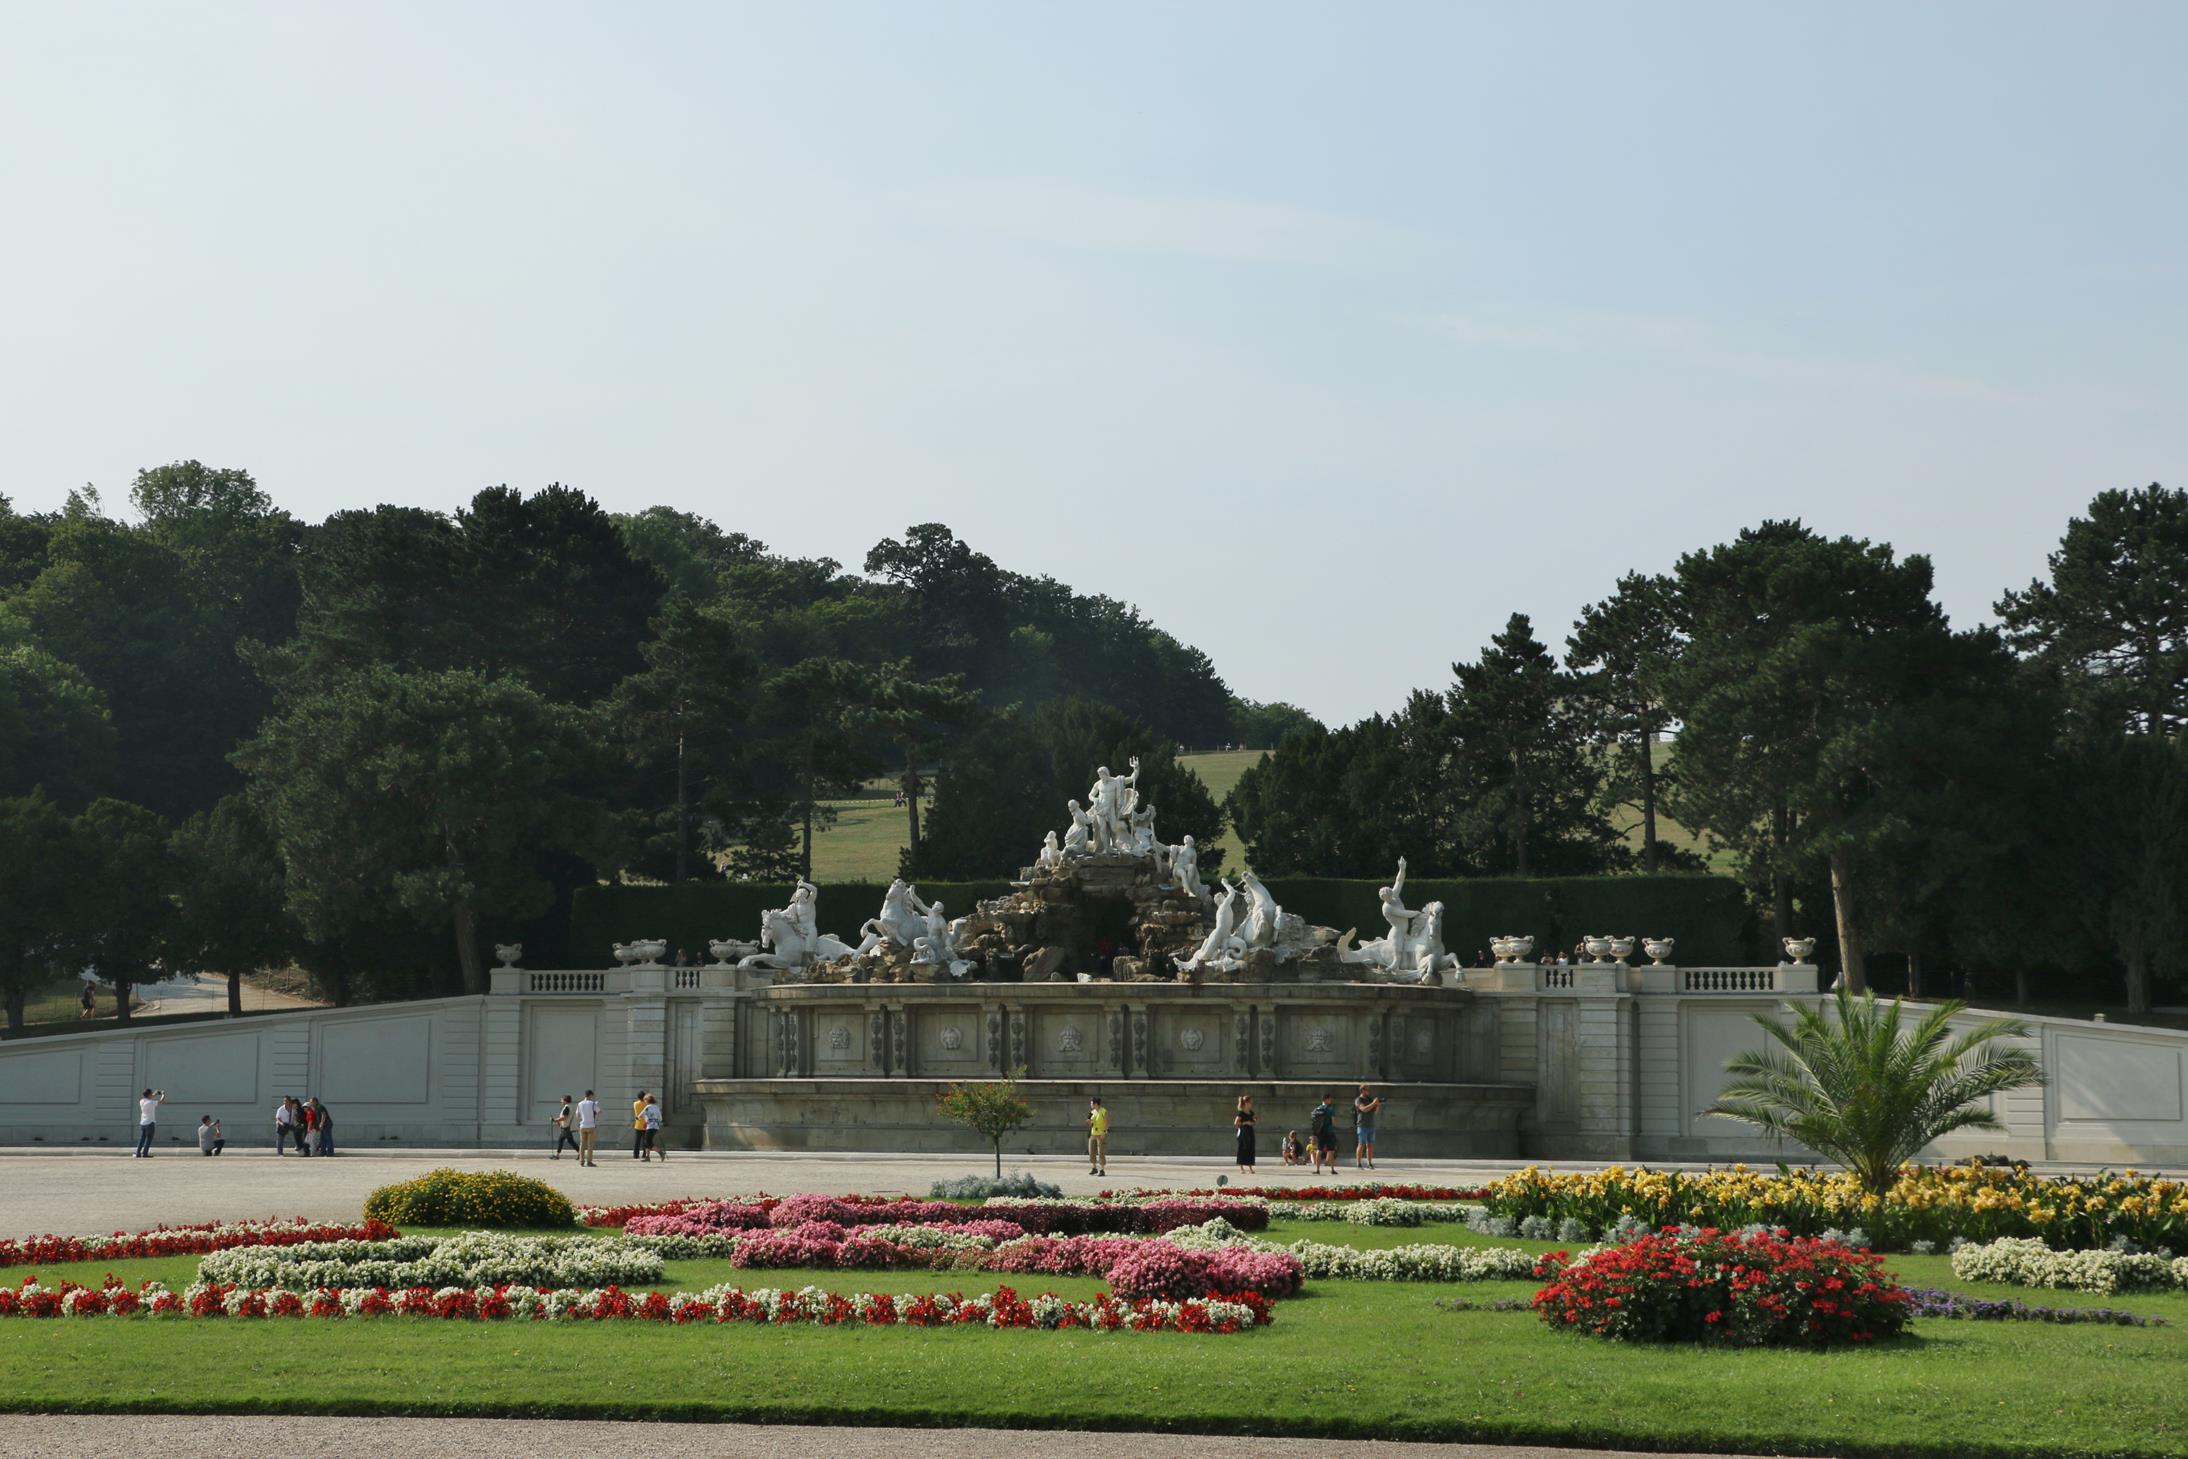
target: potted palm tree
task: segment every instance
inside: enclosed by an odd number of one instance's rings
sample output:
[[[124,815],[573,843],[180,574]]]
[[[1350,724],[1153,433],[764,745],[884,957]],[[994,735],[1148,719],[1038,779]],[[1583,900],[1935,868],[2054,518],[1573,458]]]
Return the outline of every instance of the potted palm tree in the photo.
[[[1950,1022],[1967,1008],[1957,1000],[1939,1003],[1908,1028],[1902,999],[1881,1004],[1867,991],[1856,997],[1842,985],[1832,1005],[1794,1008],[1790,1026],[1764,1014],[1755,1017],[1775,1046],[1736,1054],[1725,1064],[1730,1080],[1703,1114],[1731,1118],[1800,1144],[1847,1167],[1870,1194],[1887,1194],[1901,1166],[1938,1138],[1962,1129],[2003,1130],[1987,1101],[1992,1094],[2042,1084],[2041,1068],[2032,1052],[2000,1042],[2029,1037],[2029,1027],[2019,1019],[1993,1016],[1955,1033]]]

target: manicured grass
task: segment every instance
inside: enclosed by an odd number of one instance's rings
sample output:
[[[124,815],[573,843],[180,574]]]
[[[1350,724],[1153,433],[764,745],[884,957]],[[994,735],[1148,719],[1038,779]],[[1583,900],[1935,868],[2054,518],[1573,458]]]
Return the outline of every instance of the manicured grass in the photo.
[[[1435,1298],[1526,1298],[1533,1282],[1454,1284],[1311,1283],[1305,1296],[1279,1305],[1273,1327],[1241,1336],[730,1327],[290,1321],[9,1320],[0,1323],[0,1406],[32,1410],[257,1411],[550,1414],[1311,1433],[1834,1454],[2126,1455],[2188,1453],[2179,1382],[2188,1358],[2188,1294],[2102,1298],[1954,1283],[1943,1257],[1891,1259],[1904,1280],[2058,1306],[2111,1306],[2166,1316],[2179,1326],[2144,1329],[1921,1321],[1910,1338],[1881,1348],[1824,1354],[1611,1345],[1552,1333],[1530,1314],[1439,1310]],[[819,1284],[839,1290],[990,1290],[1002,1281],[985,1273],[738,1272],[715,1261],[670,1263],[668,1286]],[[1458,1227],[1366,1228],[1342,1222],[1276,1221],[1270,1235],[1379,1246],[1422,1240],[1481,1242]],[[47,1268],[43,1277],[191,1280],[194,1258]],[[1089,1296],[1100,1284],[1084,1279],[1018,1279],[1017,1288]],[[88,1380],[87,1375],[129,1373],[128,1384]]]
[[[814,840],[814,874],[818,882],[861,881],[885,884],[898,873],[901,853],[908,841],[908,811],[903,807],[894,805],[894,788],[869,788],[856,797],[826,802],[838,813],[834,825],[816,832]],[[922,807],[923,816],[932,804],[931,797]]]

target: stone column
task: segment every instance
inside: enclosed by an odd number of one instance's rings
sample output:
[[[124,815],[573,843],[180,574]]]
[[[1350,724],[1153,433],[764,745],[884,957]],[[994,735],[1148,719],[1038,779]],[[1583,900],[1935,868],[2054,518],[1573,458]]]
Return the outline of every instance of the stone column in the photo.
[[[1004,1072],[1009,1073],[1022,1067],[1033,1073],[1026,1012],[1020,1005],[1006,1005],[1007,1048]]]
[[[889,1004],[884,1006],[884,1016],[887,1029],[887,1045],[886,1064],[889,1072],[899,1078],[910,1074],[908,1010],[903,1004]]]
[[[1263,1079],[1277,1078],[1277,1010],[1274,1005],[1262,1004],[1255,1008],[1258,1050],[1256,1073]]]
[[[1001,1008],[992,1006],[985,1011],[985,1038],[988,1072],[999,1075],[1007,1072],[1006,1065],[1007,1054],[1005,1021]]]
[[[1241,1003],[1232,1005],[1233,1023],[1230,1070],[1234,1077],[1244,1078],[1250,1076],[1254,1021],[1251,1005]]]
[[[867,1011],[867,1030],[865,1068],[868,1074],[878,1077],[888,1076],[886,1014],[879,1005],[869,1005]]]
[[[668,1021],[665,969],[635,968],[630,971],[629,991],[622,995],[626,1033],[627,1073],[631,1088],[666,1095]]]
[[[1127,1004],[1129,1033],[1126,1077],[1149,1078],[1150,1036],[1148,1008],[1143,1004]]]
[[[1103,1063],[1104,1072],[1119,1077],[1125,1077],[1129,1066],[1127,1017],[1121,1008],[1113,1006],[1105,1014],[1105,1055]]]

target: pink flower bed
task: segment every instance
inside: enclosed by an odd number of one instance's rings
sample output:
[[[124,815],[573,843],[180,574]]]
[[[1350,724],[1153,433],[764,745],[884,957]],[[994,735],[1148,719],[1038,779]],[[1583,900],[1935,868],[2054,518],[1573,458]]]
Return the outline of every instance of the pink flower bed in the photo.
[[[767,1228],[771,1225],[769,1206],[713,1200],[669,1213],[635,1215],[627,1218],[622,1227],[627,1235],[684,1236],[704,1236]]]
[[[1303,1268],[1298,1258],[1286,1252],[1259,1252],[1240,1247],[1199,1250],[1181,1248],[1166,1240],[1095,1236],[1052,1237],[1029,1236],[996,1249],[982,1264],[985,1270],[1007,1273],[1097,1276],[1109,1281],[1121,1295],[1175,1297],[1204,1295],[1219,1291],[1249,1291],[1272,1300],[1296,1296],[1303,1283]]]

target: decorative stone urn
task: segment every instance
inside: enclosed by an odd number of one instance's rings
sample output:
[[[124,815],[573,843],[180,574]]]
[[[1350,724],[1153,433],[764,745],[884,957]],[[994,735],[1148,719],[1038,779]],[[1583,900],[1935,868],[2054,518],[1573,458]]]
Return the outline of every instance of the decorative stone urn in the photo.
[[[1490,948],[1498,964],[1507,964],[1516,961],[1513,952],[1513,939],[1506,936],[1493,936],[1490,940]]]
[[[658,939],[642,939],[627,943],[613,944],[613,954],[618,962],[628,966],[657,964],[666,953],[667,941]]]
[[[1663,966],[1673,954],[1675,938],[1652,938],[1644,937],[1642,941],[1643,950],[1650,959],[1653,965]]]
[[[709,953],[716,961],[717,966],[733,965],[744,957],[753,955],[761,951],[757,943],[732,939],[710,941],[707,945]]]
[[[1505,939],[1509,949],[1509,961],[1513,963],[1523,963],[1531,956],[1535,941],[1533,935],[1512,935]]]
[[[1804,938],[1787,937],[1782,940],[1784,950],[1790,962],[1797,964],[1805,964],[1809,962],[1815,950],[1817,939],[1812,937]]]
[[[1601,935],[1590,935],[1583,940],[1583,949],[1593,962],[1605,962],[1611,945],[1610,939]]]
[[[497,944],[494,949],[495,955],[503,967],[514,968],[523,954],[522,944]]]
[[[1623,964],[1633,951],[1635,944],[1635,938],[1631,936],[1606,938],[1610,960]]]

